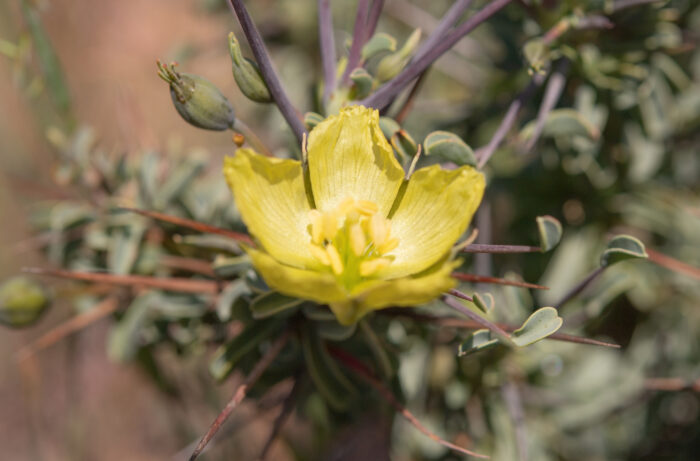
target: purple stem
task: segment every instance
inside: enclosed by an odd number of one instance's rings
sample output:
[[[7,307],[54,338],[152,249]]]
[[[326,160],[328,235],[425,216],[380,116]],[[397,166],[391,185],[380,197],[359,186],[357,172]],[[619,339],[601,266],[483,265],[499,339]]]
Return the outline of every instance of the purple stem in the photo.
[[[330,0],[318,0],[319,37],[322,63],[324,78],[324,90],[323,99],[324,105],[328,103],[331,95],[334,91],[336,86],[336,62],[335,45],[333,32],[332,13],[330,6]]]
[[[456,0],[445,14],[431,34],[421,45],[415,53],[413,60],[417,60],[430,51],[444,36],[471,4],[472,0]]]
[[[261,36],[255,25],[242,0],[229,0],[232,7],[238,19],[246,37],[262,75],[267,85],[271,95],[283,116],[294,133],[300,145],[306,130],[296,110],[287,96],[275,71],[268,53]]]
[[[607,266],[601,266],[593,271],[585,278],[562,297],[563,298],[553,305],[556,309],[559,309],[569,301],[579,294],[592,282],[599,276],[600,276]]]
[[[491,140],[486,146],[478,149],[475,154],[479,160],[478,167],[480,170],[487,162],[501,143],[513,125],[516,119],[518,114],[523,106],[532,96],[536,88],[542,84],[544,77],[542,74],[536,74],[533,78],[528,86],[518,96],[510,105],[506,114]]]
[[[559,100],[566,83],[566,76],[569,66],[568,58],[564,58],[558,63],[557,68],[550,78],[545,89],[543,100],[537,115],[536,124],[532,136],[528,141],[523,150],[523,154],[530,152],[537,142],[542,133],[546,121],[549,114],[554,108]]]
[[[434,48],[410,64],[393,79],[381,87],[373,94],[358,103],[362,105],[381,109],[388,105],[398,93],[430,66],[434,61],[455,45],[458,41],[511,2],[513,0],[495,0],[485,7],[444,37]]]
[[[375,33],[380,16],[383,9],[384,4],[384,0],[374,0],[372,4],[367,22],[367,26],[365,35],[364,39],[366,43]]]
[[[348,57],[347,65],[340,82],[347,84],[349,81],[349,74],[356,68],[360,61],[362,48],[365,42],[369,5],[369,0],[359,0],[356,15],[353,33],[353,38]]]
[[[511,340],[509,334],[496,324],[485,319],[473,312],[468,308],[464,306],[459,302],[447,296],[443,296],[442,301],[450,307],[466,316],[475,322],[488,329],[509,344],[511,344]]]
[[[462,252],[467,253],[493,253],[500,254],[523,253],[541,252],[541,248],[539,247],[522,245],[501,245],[479,244],[471,244],[462,249]]]

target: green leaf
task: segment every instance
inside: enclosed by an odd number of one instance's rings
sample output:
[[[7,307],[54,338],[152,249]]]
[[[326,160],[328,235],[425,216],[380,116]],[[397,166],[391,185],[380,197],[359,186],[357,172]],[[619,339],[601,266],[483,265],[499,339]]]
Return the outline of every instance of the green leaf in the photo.
[[[493,307],[495,303],[493,295],[490,293],[485,293],[482,295],[478,293],[474,293],[472,297],[474,305],[480,310],[484,313],[488,313]]]
[[[357,392],[352,384],[339,368],[337,364],[329,355],[315,328],[306,327],[301,337],[302,349],[308,371],[317,389],[331,407],[337,411],[343,411],[348,409],[351,403],[351,399]]]
[[[312,130],[313,128],[324,120],[324,117],[320,114],[313,112],[308,112],[304,114],[303,123],[308,130]]]
[[[184,162],[177,167],[167,178],[163,185],[159,187],[153,202],[156,209],[164,209],[172,200],[177,198],[192,182],[204,169],[207,163],[205,158],[201,157],[191,156]]]
[[[444,131],[434,131],[427,136],[424,141],[425,154],[434,156],[454,163],[458,165],[465,165],[476,166],[476,159],[473,150],[458,136],[452,133]]]
[[[231,257],[227,257],[222,255],[217,255],[213,264],[213,269],[217,278],[224,279],[231,278],[235,276],[239,276],[243,274],[251,268],[252,264],[248,255],[244,253],[243,255]]]
[[[390,140],[394,134],[401,129],[399,124],[391,118],[382,115],[379,119],[380,128],[387,140]]]
[[[235,337],[227,344],[218,349],[209,367],[210,374],[218,381],[225,379],[233,370],[240,360],[247,354],[251,352],[264,340],[271,337],[278,329],[281,323],[278,319],[273,318],[255,321],[245,327],[244,330]]]
[[[305,316],[309,319],[319,321],[326,321],[335,319],[335,316],[329,308],[324,306],[317,305],[317,304],[308,303],[303,306],[302,311]]]
[[[319,334],[322,338],[334,341],[343,341],[354,335],[357,327],[357,323],[349,325],[342,325],[337,322],[337,320],[333,319],[334,320],[322,321],[317,322],[317,329]]]
[[[548,215],[543,216],[536,217],[540,241],[540,247],[542,252],[547,252],[553,249],[558,244],[561,239],[563,231],[561,224],[557,219]]]
[[[611,239],[601,257],[601,266],[606,267],[613,264],[630,259],[644,259],[648,258],[648,254],[646,253],[644,244],[636,238],[628,235],[619,235]]]
[[[225,286],[219,295],[216,301],[216,309],[217,315],[221,321],[229,321],[232,317],[234,303],[242,296],[250,294],[250,290],[247,283],[244,279],[237,279]]]
[[[253,318],[258,319],[266,318],[283,311],[294,308],[301,304],[303,300],[296,298],[287,296],[275,291],[270,291],[254,298],[251,303],[251,309]]]
[[[130,274],[139,255],[139,251],[141,247],[141,242],[146,229],[145,221],[139,217],[132,217],[133,221],[128,226],[116,228],[111,234],[108,247],[107,260],[107,265],[109,272],[120,275]]]
[[[542,131],[542,136],[553,137],[563,136],[566,137],[581,136],[593,140],[597,139],[600,135],[599,130],[587,120],[577,110],[569,108],[552,110],[548,115]],[[532,121],[525,126],[521,131],[520,136],[525,139],[529,139],[534,134],[536,121]]]
[[[362,60],[365,61],[382,52],[393,52],[396,50],[397,42],[395,38],[388,34],[384,33],[377,33],[363,46],[361,54]]]
[[[11,278],[3,282],[0,286],[0,323],[15,328],[27,326],[36,322],[46,309],[49,304],[49,299],[47,294],[42,285],[30,278],[20,276]]]
[[[127,309],[125,314],[117,324],[112,329],[108,337],[107,352],[108,357],[113,360],[123,362],[133,359],[141,346],[140,339],[140,333],[148,318],[148,315],[154,302],[159,299],[160,294],[156,292],[148,292],[135,298]]]
[[[558,311],[552,307],[543,307],[531,314],[525,322],[519,329],[514,331],[511,336],[512,342],[518,346],[522,347],[533,343],[545,338],[554,333],[561,327],[563,320],[558,314]]]
[[[487,329],[482,329],[473,332],[464,342],[459,345],[458,352],[458,356],[462,356],[482,351],[492,347],[499,343],[499,339],[493,336],[492,332]]]
[[[374,82],[373,77],[363,68],[355,68],[348,77],[354,82],[350,98],[354,100],[362,99],[369,95],[372,89]]]
[[[394,133],[390,140],[391,144],[399,155],[400,159],[405,160],[412,158],[417,153],[418,147],[415,141],[407,131],[401,129]]]

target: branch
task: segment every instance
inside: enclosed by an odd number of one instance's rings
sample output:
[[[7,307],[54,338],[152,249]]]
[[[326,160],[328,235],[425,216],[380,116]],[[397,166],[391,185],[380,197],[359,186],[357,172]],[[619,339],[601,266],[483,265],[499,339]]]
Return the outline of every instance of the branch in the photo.
[[[607,266],[600,266],[593,271],[580,282],[566,293],[558,302],[553,305],[556,309],[559,309],[568,302],[583,291],[590,283],[594,281],[597,277],[601,275]]]
[[[324,86],[323,103],[327,104],[336,87],[336,81],[335,77],[336,71],[336,58],[332,19],[332,12],[330,6],[330,0],[318,0],[319,41],[321,52],[321,56],[324,78]]]
[[[57,269],[33,268],[24,268],[23,271],[32,274],[50,276],[97,283],[104,283],[114,285],[134,287],[138,286],[176,292],[206,294],[216,294],[220,291],[217,282],[206,280],[196,280],[188,278],[166,278],[145,276],[129,275],[118,275],[106,273],[82,272]]]
[[[341,83],[348,84],[350,73],[356,68],[360,61],[361,55],[361,51],[366,39],[367,18],[369,7],[369,0],[359,0],[355,19],[352,42],[348,57],[347,64],[341,79]]]
[[[388,105],[399,92],[418,76],[443,54],[455,45],[458,41],[507,5],[513,0],[494,0],[489,4],[443,38],[435,47],[418,59],[411,63],[393,79],[381,87],[374,93],[358,103],[365,106],[381,109]]]
[[[659,252],[647,248],[646,250],[649,260],[659,265],[675,272],[683,274],[691,277],[700,280],[700,268],[695,267]]]
[[[264,461],[267,457],[269,451],[273,443],[287,419],[291,414],[295,404],[301,387],[302,377],[300,376],[296,376],[292,388],[287,396],[284,400],[282,409],[273,424],[273,427],[263,448],[259,457],[259,461]]]
[[[413,60],[417,60],[434,48],[440,40],[442,40],[448,31],[456,22],[471,4],[472,0],[456,0],[441,19],[431,34],[418,49],[415,54]]]
[[[235,409],[246,397],[248,389],[254,385],[282,350],[291,336],[291,329],[287,329],[282,335],[278,337],[268,350],[256,364],[244,381],[236,390],[230,400],[211,425],[197,445],[188,461],[193,461],[199,456],[206,446]]]
[[[138,214],[144,216],[201,232],[206,233],[221,235],[251,246],[255,246],[254,242],[250,236],[246,234],[232,231],[192,220],[158,212],[133,208],[127,207],[122,207],[118,210],[133,212]]]
[[[546,87],[541,105],[538,112],[536,122],[532,136],[528,141],[524,148],[523,153],[529,153],[537,142],[544,129],[545,123],[549,114],[554,108],[559,100],[566,83],[566,76],[569,66],[569,60],[564,58],[558,63],[557,68],[550,77]]]
[[[298,143],[302,143],[303,136],[306,130],[295,109],[287,96],[275,71],[268,53],[261,36],[247,10],[242,0],[229,0],[243,30],[262,75],[267,85],[271,95],[283,116],[294,133],[297,139]]]
[[[367,21],[367,25],[365,37],[365,42],[369,40],[375,33],[378,23],[381,14],[383,9],[384,4],[384,0],[373,0],[372,6],[370,10],[369,16]]]
[[[343,350],[336,347],[329,347],[329,352],[360,378],[376,390],[397,412],[422,433],[443,446],[460,453],[478,458],[488,459],[488,456],[473,452],[464,448],[449,442],[439,437],[428,429],[407,409],[399,402],[389,389],[384,386],[372,373],[365,365],[354,357]]]
[[[469,274],[457,272],[453,272],[451,275],[452,277],[462,281],[481,283],[487,283],[521,287],[535,289],[548,290],[549,287],[530,283],[487,276],[482,276],[473,274]]]
[[[481,327],[489,329],[501,339],[507,343],[512,344],[509,334],[498,325],[488,320],[483,318],[472,311],[455,300],[444,295],[441,300],[450,307],[455,310],[468,317],[473,321],[479,324]]]
[[[541,248],[536,246],[514,245],[501,245],[479,244],[470,244],[461,250],[461,252],[468,253],[491,253],[502,254],[525,253],[541,252]]]

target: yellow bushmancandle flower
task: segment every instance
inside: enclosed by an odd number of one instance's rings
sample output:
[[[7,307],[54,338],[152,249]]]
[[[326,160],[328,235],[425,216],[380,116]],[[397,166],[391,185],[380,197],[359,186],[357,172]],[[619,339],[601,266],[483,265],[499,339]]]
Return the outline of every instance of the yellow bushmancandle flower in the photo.
[[[243,220],[260,245],[256,248],[246,247],[255,268],[270,287],[284,294],[328,305],[342,325],[352,324],[370,311],[392,306],[413,306],[427,302],[455,286],[450,274],[460,262],[452,259],[451,248],[464,232],[481,200],[485,185],[484,176],[469,165],[448,171],[436,165],[416,170],[408,180],[379,127],[377,111],[359,106],[351,106],[317,124],[308,137],[307,162],[310,191],[306,191],[302,163],[295,160],[263,157],[250,149],[239,149],[234,156],[225,159],[224,172]],[[315,208],[309,204],[312,196]]]

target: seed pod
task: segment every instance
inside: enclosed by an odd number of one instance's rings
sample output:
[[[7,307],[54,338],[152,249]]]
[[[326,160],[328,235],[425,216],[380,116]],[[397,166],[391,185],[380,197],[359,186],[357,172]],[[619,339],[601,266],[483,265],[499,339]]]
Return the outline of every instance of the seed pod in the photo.
[[[5,281],[0,287],[0,323],[14,328],[18,328],[28,326],[37,321],[48,305],[49,301],[44,289],[35,281],[26,277],[15,277]]]
[[[232,70],[233,76],[241,91],[248,98],[256,102],[267,103],[272,101],[272,97],[259,69],[255,63],[249,59],[243,57],[239,44],[233,32],[228,35],[229,41],[229,49],[232,61]]]
[[[158,61],[158,75],[169,84],[172,100],[178,113],[189,123],[197,127],[210,130],[222,131],[233,127],[235,119],[234,109],[228,100],[217,87],[203,77],[197,75],[175,72],[175,64],[165,65]]]

